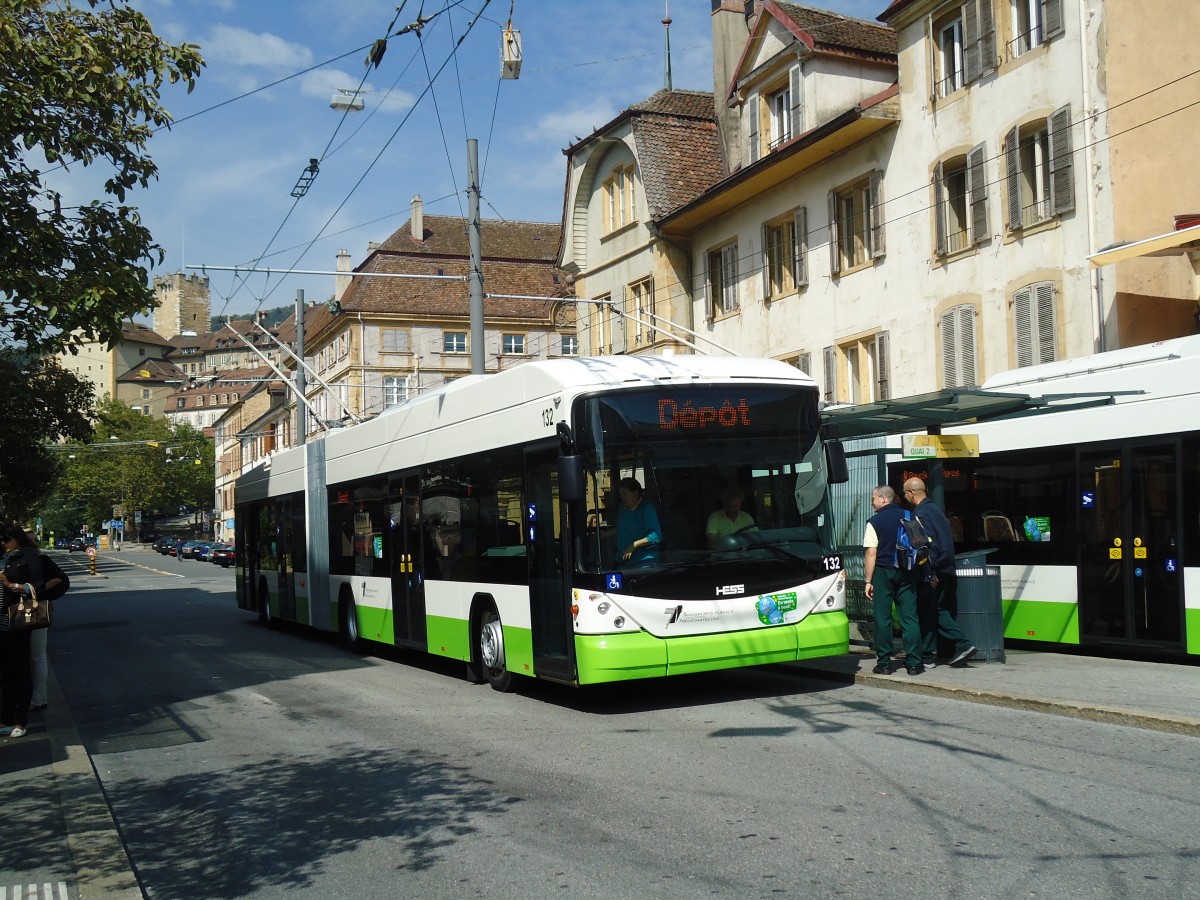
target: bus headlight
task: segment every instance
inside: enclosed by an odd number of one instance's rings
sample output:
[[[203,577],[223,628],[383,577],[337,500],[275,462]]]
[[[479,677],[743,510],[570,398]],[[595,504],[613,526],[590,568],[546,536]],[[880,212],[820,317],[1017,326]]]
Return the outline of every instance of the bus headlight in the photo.
[[[602,615],[607,614],[610,608],[610,604],[606,601],[598,604],[597,607],[597,612]]]
[[[617,616],[613,621],[614,626],[617,628],[621,628],[625,625],[625,620],[624,616]]]

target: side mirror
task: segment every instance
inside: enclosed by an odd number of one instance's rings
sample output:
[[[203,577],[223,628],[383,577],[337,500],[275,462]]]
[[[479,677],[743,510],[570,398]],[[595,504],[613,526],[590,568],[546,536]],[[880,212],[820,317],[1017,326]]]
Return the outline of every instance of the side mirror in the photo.
[[[569,502],[575,502],[583,500],[585,496],[585,482],[582,459],[579,455],[562,455],[557,459],[558,471],[558,483],[560,499]]]
[[[849,472],[844,447],[840,440],[827,440],[824,445],[827,463],[827,484],[841,484],[849,481]]]

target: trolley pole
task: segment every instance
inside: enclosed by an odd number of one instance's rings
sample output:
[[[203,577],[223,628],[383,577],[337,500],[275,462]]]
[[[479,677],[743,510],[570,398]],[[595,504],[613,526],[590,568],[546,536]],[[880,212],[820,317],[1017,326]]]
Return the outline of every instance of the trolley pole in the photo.
[[[484,292],[482,264],[480,208],[480,196],[478,174],[477,139],[467,139],[468,172],[468,230],[470,257],[469,268],[470,330],[472,374],[485,374],[484,303]]]
[[[305,444],[306,432],[307,407],[304,402],[306,394],[306,376],[304,366],[297,364],[294,378],[298,398],[296,403],[297,429],[296,446],[301,446]],[[295,313],[296,329],[296,354],[301,363],[304,359],[304,289],[297,289]]]

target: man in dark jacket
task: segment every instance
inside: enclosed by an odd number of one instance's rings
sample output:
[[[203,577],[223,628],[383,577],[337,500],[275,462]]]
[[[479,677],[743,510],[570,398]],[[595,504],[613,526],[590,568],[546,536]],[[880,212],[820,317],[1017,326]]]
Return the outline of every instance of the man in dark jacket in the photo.
[[[949,609],[956,605],[957,589],[953,539],[950,524],[944,512],[928,498],[924,481],[916,476],[907,480],[904,485],[905,500],[914,506],[913,514],[932,541],[930,556],[931,577],[921,582],[918,589],[918,612],[923,650],[923,665],[933,667],[936,663],[938,640],[939,636],[955,648],[948,663],[953,666],[961,666],[977,653],[977,649],[963,633]]]
[[[875,513],[867,522],[863,543],[865,550],[864,572],[866,597],[872,601],[875,627],[874,647],[877,657],[874,674],[892,675],[891,659],[894,648],[892,611],[895,605],[900,623],[908,674],[913,676],[923,674],[921,637],[917,616],[917,573],[898,569],[896,541],[904,511],[897,504],[894,490],[889,485],[881,485],[872,491],[872,503]]]

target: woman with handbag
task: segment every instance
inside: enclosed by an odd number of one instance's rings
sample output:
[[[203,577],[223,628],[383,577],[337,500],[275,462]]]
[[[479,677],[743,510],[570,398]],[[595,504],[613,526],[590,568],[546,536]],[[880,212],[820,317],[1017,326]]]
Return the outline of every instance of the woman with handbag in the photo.
[[[20,526],[0,527],[0,545],[5,553],[0,581],[0,663],[3,669],[0,691],[0,734],[16,738],[25,735],[32,692],[32,683],[30,629],[13,627],[10,618],[23,598],[44,597],[45,589],[43,569],[38,550]]]

